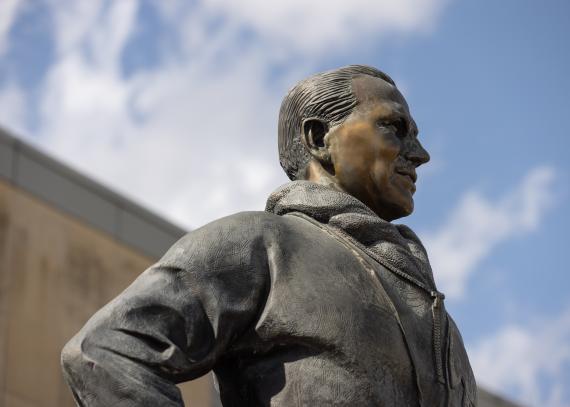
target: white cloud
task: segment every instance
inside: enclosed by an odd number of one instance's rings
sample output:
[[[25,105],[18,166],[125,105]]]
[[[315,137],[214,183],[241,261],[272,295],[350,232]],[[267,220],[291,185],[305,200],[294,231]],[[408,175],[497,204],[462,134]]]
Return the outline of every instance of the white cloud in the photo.
[[[120,79],[116,71],[95,70],[75,55],[70,55],[51,71],[43,103],[43,139],[46,146],[54,153],[102,180],[183,224],[193,226],[237,210],[263,209],[263,197],[283,179],[277,166],[276,152],[267,153],[269,143],[256,133],[261,130],[266,134],[275,134],[274,122],[277,109],[259,84],[236,81],[229,75],[222,75],[212,84],[204,73],[195,72],[190,76],[184,67],[171,65],[159,72],[143,73],[127,81]],[[256,74],[241,72],[252,67],[247,63],[233,65],[234,73],[239,76]],[[132,109],[144,111],[144,122],[139,122],[132,114]],[[243,98],[251,98],[260,102],[259,107],[244,103]]]
[[[287,87],[313,70],[319,55],[339,52],[361,39],[376,38],[383,32],[412,33],[428,29],[443,8],[444,0],[364,1],[349,4],[342,1],[280,1],[276,2],[207,0],[200,2],[171,1],[153,3],[159,10],[173,42],[161,48],[162,58],[157,64],[140,69],[126,79],[121,71],[121,55],[138,25],[139,1],[113,2],[105,0],[81,0],[67,4],[54,0],[47,0],[54,23],[56,57],[41,86],[39,126],[34,139],[55,156],[189,228],[239,210],[263,208],[267,193],[287,180],[278,165],[276,142],[276,122],[280,100]],[[296,61],[269,84],[267,80],[271,65],[284,59]],[[26,126],[10,118],[9,126],[18,130]],[[15,98],[19,90],[14,89],[0,98]],[[253,34],[246,42],[240,37],[245,30]],[[0,121],[6,124],[7,114],[0,112]]]
[[[23,6],[26,2],[23,0],[2,0],[0,3],[0,57],[4,55],[8,48],[9,43],[8,39],[10,31],[17,17]]]
[[[25,121],[26,97],[25,95],[19,87],[11,83],[9,83],[0,90],[0,125],[18,132],[22,132],[26,130],[23,124]]]
[[[505,326],[496,333],[481,340],[473,346],[469,347],[470,360],[479,384],[488,389],[505,394],[520,402],[530,406],[558,407],[569,406],[567,401],[570,396],[567,383],[570,373],[570,308],[559,315],[527,326],[513,325]]]
[[[500,243],[510,238],[533,231],[538,227],[540,220],[553,201],[553,192],[554,170],[547,166],[535,168],[530,171],[516,188],[508,192],[496,202],[491,202],[475,191],[468,191],[440,229],[434,233],[422,233],[424,243],[430,256],[432,267],[441,289],[451,298],[458,298],[462,296],[468,279],[482,260]]]
[[[243,0],[239,2],[224,0],[208,0],[204,3],[208,8],[252,29],[265,39],[282,47],[305,53],[316,52],[320,54],[330,52],[331,48],[337,50],[360,40],[366,41],[366,35],[395,31],[399,32],[429,29],[446,2],[441,0],[402,0],[398,1],[386,0],[353,0],[349,2],[342,0],[315,0],[311,1],[299,0],[278,1],[250,0]]]
[[[104,36],[103,27],[99,22],[107,20],[104,18],[100,18],[104,8],[104,2],[100,0],[79,0],[64,5],[58,0],[48,0],[49,10],[54,23],[55,46],[59,57],[63,57],[67,52],[75,52],[78,47],[82,46],[87,39],[97,33]],[[136,3],[134,2],[120,2],[123,3]]]

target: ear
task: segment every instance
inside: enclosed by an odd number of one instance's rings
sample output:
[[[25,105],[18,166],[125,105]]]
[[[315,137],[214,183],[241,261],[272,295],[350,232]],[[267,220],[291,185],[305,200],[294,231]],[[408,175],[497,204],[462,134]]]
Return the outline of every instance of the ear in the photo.
[[[303,120],[302,125],[302,141],[307,148],[311,155],[323,164],[328,164],[330,161],[330,154],[325,143],[325,137],[329,131],[329,126],[327,122],[319,118],[308,118]]]

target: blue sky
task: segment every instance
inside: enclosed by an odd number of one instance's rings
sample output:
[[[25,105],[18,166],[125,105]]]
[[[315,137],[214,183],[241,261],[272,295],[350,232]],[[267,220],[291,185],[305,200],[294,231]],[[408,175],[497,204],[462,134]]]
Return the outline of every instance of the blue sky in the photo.
[[[479,383],[530,406],[570,406],[570,306],[568,264],[562,260],[568,250],[570,145],[566,120],[570,115],[570,50],[570,3],[562,0],[524,1],[398,0],[265,1],[260,0],[120,1],[1,0],[0,5],[0,124],[65,162],[188,229],[239,210],[262,210],[267,194],[287,180],[278,165],[276,149],[276,118],[281,98],[289,87],[310,73],[353,63],[371,64],[391,74],[407,98],[432,161],[420,170],[415,214],[401,221],[413,227],[426,243],[439,286],[448,295],[447,306],[462,330]]]

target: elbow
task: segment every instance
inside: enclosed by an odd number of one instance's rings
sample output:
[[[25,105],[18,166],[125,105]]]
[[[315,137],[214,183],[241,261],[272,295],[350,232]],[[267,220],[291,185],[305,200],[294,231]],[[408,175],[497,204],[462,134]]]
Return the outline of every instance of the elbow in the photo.
[[[65,379],[71,386],[75,379],[86,371],[93,369],[93,363],[87,359],[83,353],[81,343],[82,345],[82,339],[77,335],[68,342],[64,347],[61,354],[61,364]]]
[[[64,378],[78,406],[104,405],[102,404],[90,404],[97,399],[97,395],[92,391],[93,383],[89,384],[93,379],[94,362],[82,352],[84,338],[79,333],[65,345],[61,353],[61,365]]]
[[[76,338],[72,338],[64,347],[61,353],[61,364],[64,374],[68,374],[76,368],[78,362],[81,358],[81,353],[80,346]]]

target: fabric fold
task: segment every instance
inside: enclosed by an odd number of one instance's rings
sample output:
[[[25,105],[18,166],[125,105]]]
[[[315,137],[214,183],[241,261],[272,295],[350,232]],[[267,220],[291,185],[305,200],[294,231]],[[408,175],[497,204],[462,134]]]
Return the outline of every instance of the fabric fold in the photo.
[[[320,222],[345,233],[362,245],[374,258],[380,258],[401,273],[420,281],[430,291],[436,290],[426,250],[417,236],[411,229],[404,225],[396,225],[382,219],[363,203],[349,194],[327,186],[308,181],[293,181],[282,186],[276,190],[269,196],[266,207],[266,211],[279,215],[283,215],[291,212],[300,212]]]

